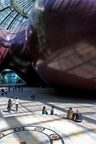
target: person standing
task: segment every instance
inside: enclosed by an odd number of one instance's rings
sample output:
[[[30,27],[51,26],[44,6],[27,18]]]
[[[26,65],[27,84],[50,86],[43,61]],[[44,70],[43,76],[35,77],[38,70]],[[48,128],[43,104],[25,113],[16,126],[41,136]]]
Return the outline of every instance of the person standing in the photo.
[[[21,86],[21,90],[23,93],[23,86]]]
[[[8,87],[8,88],[10,92],[10,84]]]
[[[20,102],[19,97],[18,99],[18,95],[15,99],[16,111],[17,113],[18,109],[18,106]]]
[[[15,89],[13,85],[13,93]]]

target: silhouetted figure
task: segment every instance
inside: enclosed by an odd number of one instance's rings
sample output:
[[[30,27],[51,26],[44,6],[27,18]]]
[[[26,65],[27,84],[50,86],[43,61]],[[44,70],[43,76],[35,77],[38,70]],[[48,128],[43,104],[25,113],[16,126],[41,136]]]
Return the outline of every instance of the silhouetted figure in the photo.
[[[21,86],[21,90],[23,93],[23,86]]]
[[[34,89],[32,92],[31,99],[34,100],[35,100],[36,91],[35,93]]]
[[[15,89],[16,91],[17,87],[15,84]]]
[[[14,93],[14,89],[15,89],[13,85],[13,91]]]
[[[20,92],[20,85],[18,85],[18,89]]]
[[[10,98],[8,101],[8,104],[7,109],[9,113],[11,113],[12,101]]]
[[[10,86],[9,84],[8,89],[10,92]]]
[[[2,87],[1,91],[1,95],[4,95],[4,89]]]

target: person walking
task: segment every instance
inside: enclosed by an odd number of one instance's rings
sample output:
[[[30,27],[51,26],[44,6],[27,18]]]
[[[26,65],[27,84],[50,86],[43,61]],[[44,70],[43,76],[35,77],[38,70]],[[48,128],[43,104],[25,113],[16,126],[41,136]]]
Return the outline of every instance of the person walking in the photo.
[[[32,92],[31,99],[34,100],[35,100],[35,97],[36,93],[34,89]]]
[[[4,95],[5,92],[3,87],[1,90],[1,95]]]
[[[8,101],[8,104],[7,109],[9,113],[11,113],[12,101],[10,98]]]
[[[5,90],[5,93],[7,96],[8,92],[7,87]]]
[[[15,99],[16,111],[17,113],[18,109],[18,106],[20,102],[19,97],[18,99],[18,95]]]

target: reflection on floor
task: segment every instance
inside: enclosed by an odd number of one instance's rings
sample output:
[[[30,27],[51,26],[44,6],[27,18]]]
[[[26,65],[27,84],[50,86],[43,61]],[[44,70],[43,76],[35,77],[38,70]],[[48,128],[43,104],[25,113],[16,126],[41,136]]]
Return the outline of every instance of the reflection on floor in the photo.
[[[35,88],[31,88],[25,87],[23,91],[16,90],[14,91],[12,90],[8,92],[8,95],[4,95],[0,97],[0,144],[85,144],[83,143],[92,144],[96,144],[96,100],[92,100],[76,98],[65,96],[58,93],[53,89]],[[73,121],[69,120],[66,119],[66,114],[69,107],[72,107],[75,112],[77,108],[78,109],[83,113],[83,117],[84,119],[81,123],[77,123]],[[15,111],[16,107],[15,109],[14,98],[17,96],[19,96],[20,101],[18,114]],[[8,113],[6,109],[7,107],[7,103],[9,98],[11,98],[13,103],[12,109],[11,113]],[[50,113],[50,109],[53,104],[56,108],[57,112],[57,116],[51,116]],[[43,105],[44,107],[45,105],[48,111],[49,115],[42,115],[41,113]],[[36,98],[33,102],[30,97],[33,89],[36,91]]]

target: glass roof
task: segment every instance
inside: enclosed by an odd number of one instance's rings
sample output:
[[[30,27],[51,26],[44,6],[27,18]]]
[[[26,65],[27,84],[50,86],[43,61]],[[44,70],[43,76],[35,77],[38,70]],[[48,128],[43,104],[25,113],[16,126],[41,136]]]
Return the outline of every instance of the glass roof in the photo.
[[[36,0],[0,0],[0,27],[1,25],[4,29],[9,30],[13,30],[11,29],[15,28],[19,25],[23,23],[27,20],[30,13],[34,4],[34,1]]]

